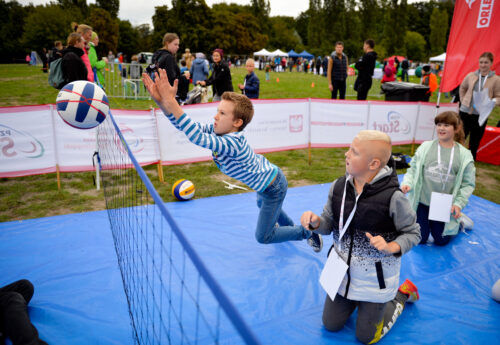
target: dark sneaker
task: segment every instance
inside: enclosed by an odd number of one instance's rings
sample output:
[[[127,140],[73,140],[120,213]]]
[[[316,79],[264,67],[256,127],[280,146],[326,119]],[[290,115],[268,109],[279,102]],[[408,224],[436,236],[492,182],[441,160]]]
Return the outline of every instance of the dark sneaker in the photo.
[[[311,237],[307,240],[308,245],[309,245],[313,248],[314,252],[320,252],[322,249],[323,245],[322,236],[313,232]]]

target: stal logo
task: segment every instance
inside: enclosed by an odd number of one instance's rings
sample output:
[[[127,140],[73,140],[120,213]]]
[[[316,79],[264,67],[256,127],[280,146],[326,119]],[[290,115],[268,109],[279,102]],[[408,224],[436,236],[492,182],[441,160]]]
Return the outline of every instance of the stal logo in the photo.
[[[299,115],[290,115],[289,118],[289,131],[292,132],[302,132],[303,128],[303,115],[301,114],[297,114]]]
[[[44,153],[44,148],[41,142],[30,134],[26,132],[15,129],[5,125],[0,124],[0,157],[3,156],[9,158],[17,156],[21,156],[25,158],[40,158]]]
[[[375,120],[373,123],[373,129],[381,131],[387,133],[394,133],[409,134],[411,126],[408,120],[404,118],[401,114],[395,111],[390,111],[387,115],[387,122],[383,123],[377,123]]]
[[[137,137],[134,132],[133,129],[122,123],[121,123],[119,127],[129,147],[132,152],[132,153],[136,154],[144,150],[143,143],[143,138]],[[115,140],[117,141],[117,145],[120,140],[117,134]],[[119,145],[120,148],[125,152],[123,145]]]

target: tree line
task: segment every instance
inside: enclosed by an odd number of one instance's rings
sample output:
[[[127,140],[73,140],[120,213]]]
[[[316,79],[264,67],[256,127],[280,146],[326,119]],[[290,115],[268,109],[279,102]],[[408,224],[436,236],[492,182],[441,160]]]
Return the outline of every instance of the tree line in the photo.
[[[424,1],[408,4],[408,0],[309,0],[309,8],[296,17],[270,16],[270,0],[252,0],[250,5],[224,4],[215,4],[210,8],[204,0],[172,0],[172,6],[165,5],[156,7],[152,19],[153,27],[147,24],[133,26],[130,21],[118,19],[120,0],[97,0],[95,4],[87,4],[87,0],[58,0],[46,5],[22,5],[16,1],[0,0],[0,32],[3,38],[0,42],[0,63],[19,61],[33,49],[41,53],[42,48],[51,48],[57,39],[65,43],[73,22],[91,25],[99,35],[100,41],[97,51],[100,56],[106,56],[108,51],[121,52],[129,57],[141,51],[154,51],[162,46],[162,36],[167,32],[176,32],[181,38],[181,51],[188,47],[193,52],[209,52],[216,48],[223,48],[226,54],[239,55],[248,55],[263,48],[301,51],[305,49],[315,55],[331,54],[337,41],[344,41],[346,54],[352,58],[362,55],[363,41],[368,38],[374,39],[376,43],[375,51],[383,58],[394,54],[408,56],[411,60],[421,61],[445,51],[454,7],[452,0],[444,1]]]

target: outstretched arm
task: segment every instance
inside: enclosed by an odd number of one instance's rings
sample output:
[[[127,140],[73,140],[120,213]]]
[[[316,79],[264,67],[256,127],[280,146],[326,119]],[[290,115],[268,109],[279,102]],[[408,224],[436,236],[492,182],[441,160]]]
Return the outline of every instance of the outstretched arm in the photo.
[[[177,93],[178,83],[177,78],[174,82],[172,87],[169,82],[166,71],[163,69],[159,69],[159,73],[155,71],[155,81],[153,81],[147,73],[143,73],[143,81],[146,88],[155,102],[156,102],[165,114],[172,114],[177,120],[184,113],[177,101],[175,97]]]

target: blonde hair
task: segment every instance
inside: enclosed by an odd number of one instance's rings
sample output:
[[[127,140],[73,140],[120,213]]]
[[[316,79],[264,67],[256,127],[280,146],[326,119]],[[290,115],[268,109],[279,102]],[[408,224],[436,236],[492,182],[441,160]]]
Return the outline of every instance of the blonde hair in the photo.
[[[251,58],[250,58],[246,60],[246,64],[248,64],[250,61],[255,67],[255,60]]]
[[[72,32],[74,33],[70,33],[67,39],[67,45],[70,46],[74,46],[83,39],[80,33]]]
[[[90,30],[90,31],[94,30],[89,25],[83,24],[79,24],[81,25],[78,25],[76,32],[82,34],[82,35],[88,31]]]
[[[376,141],[382,145],[373,145],[371,148],[374,154],[375,158],[379,158],[381,162],[381,167],[384,167],[388,162],[391,156],[392,150],[392,143],[391,139],[388,134],[380,131],[374,130],[362,130],[354,137],[361,141]]]
[[[246,126],[252,120],[254,112],[253,105],[251,101],[249,100],[247,96],[233,92],[225,91],[222,96],[222,100],[228,101],[234,104],[234,119],[240,119],[244,122],[241,125],[238,130],[242,131]]]
[[[175,33],[166,33],[163,38],[163,45],[165,46],[170,43],[174,41],[175,39],[179,39],[179,36]]]

